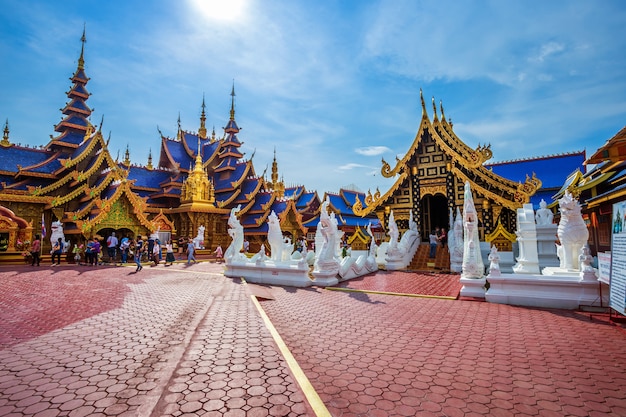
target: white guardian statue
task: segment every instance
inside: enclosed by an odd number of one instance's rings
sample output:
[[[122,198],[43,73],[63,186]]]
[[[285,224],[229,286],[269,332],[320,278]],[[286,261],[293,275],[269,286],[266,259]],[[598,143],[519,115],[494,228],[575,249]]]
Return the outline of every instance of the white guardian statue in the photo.
[[[462,270],[462,278],[482,278],[484,274],[484,266],[480,249],[480,245],[478,229],[478,219],[469,182],[465,182],[463,218],[464,232],[464,246]]]

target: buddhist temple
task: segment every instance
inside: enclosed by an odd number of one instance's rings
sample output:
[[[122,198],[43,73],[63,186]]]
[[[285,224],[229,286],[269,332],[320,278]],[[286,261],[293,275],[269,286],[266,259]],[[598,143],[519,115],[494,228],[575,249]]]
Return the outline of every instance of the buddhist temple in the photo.
[[[4,242],[5,252],[16,254],[25,246],[18,242],[30,242],[39,231],[61,231],[70,244],[78,244],[94,236],[105,237],[114,231],[121,237],[157,236],[163,241],[180,237],[194,238],[203,229],[203,247],[209,250],[230,244],[226,222],[232,208],[240,207],[238,214],[252,251],[259,250],[267,235],[267,218],[273,211],[278,216],[284,234],[294,240],[304,237],[313,242],[321,203],[316,191],[308,191],[303,185],[287,187],[279,175],[276,151],[269,179],[256,173],[252,157],[246,159],[240,149],[239,129],[235,112],[235,87],[231,91],[231,106],[223,135],[218,137],[214,130],[209,134],[206,124],[205,102],[203,97],[198,132],[183,129],[179,118],[176,136],[171,138],[160,133],[160,150],[154,163],[151,151],[146,165],[133,164],[127,147],[122,161],[112,157],[107,139],[102,134],[103,119],[98,126],[91,123],[92,112],[87,102],[90,97],[87,87],[89,80],[85,72],[85,35],[83,31],[81,50],[77,68],[71,79],[72,84],[67,94],[67,103],[62,110],[63,118],[54,128],[56,134],[45,147],[33,148],[11,143],[8,119],[0,143],[0,210],[3,223],[0,227],[0,241]],[[43,238],[43,253],[48,252],[50,235]],[[342,225],[355,232],[351,224]],[[346,207],[340,207],[337,212],[346,212]]]
[[[396,222],[401,230],[407,230],[410,211],[417,223],[423,240],[437,227],[449,228],[449,212],[463,206],[464,182],[469,182],[473,191],[479,222],[479,232],[481,240],[495,232],[499,225],[512,237],[516,226],[516,210],[527,203],[539,203],[541,196],[554,194],[558,187],[553,179],[560,174],[565,175],[583,163],[585,153],[576,153],[564,156],[564,162],[556,169],[552,157],[488,165],[487,161],[492,157],[491,145],[478,145],[474,150],[465,144],[454,131],[452,122],[447,120],[441,103],[439,115],[433,98],[433,119],[429,119],[424,99],[421,94],[422,117],[415,138],[403,158],[397,158],[393,166],[383,159],[381,173],[388,178],[395,178],[394,184],[384,194],[378,190],[373,194],[369,191],[364,201],[357,199],[353,208],[355,214],[364,215],[375,213],[383,225],[387,224],[389,214],[393,210]],[[550,186],[544,190],[542,178],[537,173],[550,175]],[[499,172],[515,176],[509,179]]]
[[[406,230],[412,212],[423,240],[435,226],[448,228],[449,212],[463,205],[464,183],[469,182],[475,198],[481,240],[499,231],[510,237],[515,230],[515,211],[526,203],[538,204],[541,199],[558,193],[562,179],[574,171],[584,176],[584,151],[533,159],[487,164],[492,156],[490,144],[472,149],[457,136],[441,105],[439,115],[433,99],[433,118],[429,118],[424,99],[421,95],[422,116],[416,135],[404,156],[390,164],[383,160],[381,174],[395,181],[389,190],[363,193],[355,189],[342,189],[337,193],[325,193],[323,197],[301,185],[287,186],[280,173],[275,149],[270,172],[257,173],[253,164],[254,154],[247,158],[241,150],[240,130],[236,117],[234,83],[231,90],[230,107],[222,135],[207,129],[205,98],[201,103],[201,115],[197,129],[184,129],[179,116],[176,134],[170,138],[160,131],[154,147],[159,152],[153,160],[152,150],[145,165],[133,163],[128,146],[121,161],[110,152],[109,141],[102,133],[104,118],[93,124],[87,86],[89,79],[85,72],[85,34],[83,30],[80,54],[60,120],[45,147],[29,147],[11,142],[9,122],[5,122],[0,148],[0,255],[13,259],[37,233],[49,231],[43,242],[43,254],[50,250],[50,231],[61,232],[73,245],[95,236],[105,237],[114,231],[121,237],[158,236],[162,241],[199,237],[205,249],[211,251],[219,245],[226,247],[230,241],[227,223],[232,209],[239,208],[237,215],[253,253],[265,245],[268,228],[267,219],[273,211],[280,220],[281,229],[286,237],[314,242],[322,202],[327,198],[343,235],[343,242],[358,250],[366,249],[371,239],[366,230],[370,224],[377,242],[388,240],[385,232],[391,210],[400,231]]]

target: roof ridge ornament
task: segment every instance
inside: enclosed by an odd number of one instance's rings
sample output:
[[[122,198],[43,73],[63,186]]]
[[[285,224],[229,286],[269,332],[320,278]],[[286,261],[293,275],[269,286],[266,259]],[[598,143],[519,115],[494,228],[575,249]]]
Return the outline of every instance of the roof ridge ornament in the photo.
[[[423,95],[422,89],[420,87],[420,97],[422,109],[422,117],[427,117],[427,114],[426,107]]]
[[[7,117],[5,124],[4,130],[3,133],[3,137],[1,141],[0,142],[0,146],[4,147],[8,147],[12,146],[9,140],[9,134],[10,130],[9,129],[8,119]]]

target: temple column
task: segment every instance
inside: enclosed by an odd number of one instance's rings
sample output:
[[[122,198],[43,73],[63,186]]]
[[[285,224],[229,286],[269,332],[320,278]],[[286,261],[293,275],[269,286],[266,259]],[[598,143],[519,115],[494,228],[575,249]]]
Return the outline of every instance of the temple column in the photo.
[[[487,235],[493,232],[495,227],[493,219],[493,215],[491,205],[488,199],[483,200],[482,215],[483,219],[484,235]]]
[[[454,176],[451,170],[451,163],[448,162],[446,166],[447,173],[446,178],[446,194],[448,209],[454,212],[456,205],[456,194]],[[449,225],[450,230],[454,225]]]
[[[412,166],[411,169],[411,177],[412,199],[412,205],[411,209],[413,213],[413,218],[417,226],[417,230],[421,230],[421,203],[420,205],[421,198],[419,178],[418,174],[418,170],[416,166]]]

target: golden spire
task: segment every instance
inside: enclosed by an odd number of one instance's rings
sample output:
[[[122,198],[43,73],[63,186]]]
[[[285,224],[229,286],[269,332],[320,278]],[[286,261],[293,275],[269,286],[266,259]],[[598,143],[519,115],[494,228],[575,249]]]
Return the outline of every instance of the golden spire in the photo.
[[[148,162],[146,166],[147,169],[152,170],[153,168],[152,161],[152,157],[151,150],[150,148],[148,158]]]
[[[183,138],[181,124],[180,113],[179,111],[177,122],[177,138],[180,142]]]
[[[11,144],[9,140],[9,131],[8,118],[5,123],[4,131],[2,140],[0,142],[0,146],[4,147],[8,147],[12,145]]]
[[[273,183],[274,187],[277,185],[278,181],[278,167],[276,159],[276,149],[274,149],[274,156],[272,166],[272,172],[271,176],[272,180],[272,185]]]
[[[126,166],[130,166],[131,161],[130,160],[129,147],[127,143],[126,152],[125,150],[125,155],[124,159],[122,163]]]
[[[235,96],[234,83],[234,79],[231,93],[231,105],[230,116],[230,120],[235,120],[234,98]]]
[[[215,127],[213,126],[211,138],[210,142],[213,143],[217,140],[216,139]]]
[[[86,24],[84,24],[84,28],[81,40],[82,45],[81,46],[81,53],[78,62],[78,69],[80,70],[84,70],[84,47],[86,40],[85,32],[86,28]]]
[[[432,105],[434,114],[433,119],[433,120],[437,120],[438,119],[437,112],[436,104],[434,96],[432,98]]]
[[[422,109],[423,114],[421,115],[424,117],[428,116],[427,115],[425,103],[423,96],[423,93],[421,87],[420,89],[420,97]]]
[[[206,139],[207,137],[207,130],[205,126],[206,119],[205,108],[205,100],[204,95],[203,93],[202,110],[200,120],[200,127],[198,131],[198,136],[202,138],[202,139]]]
[[[197,153],[195,161],[195,166],[194,170],[197,171],[202,171],[203,169],[202,163],[201,148],[200,137],[198,137],[198,141]]]
[[[442,101],[441,99],[440,102],[440,109],[442,117],[442,121],[445,121],[445,115],[443,106]]]

